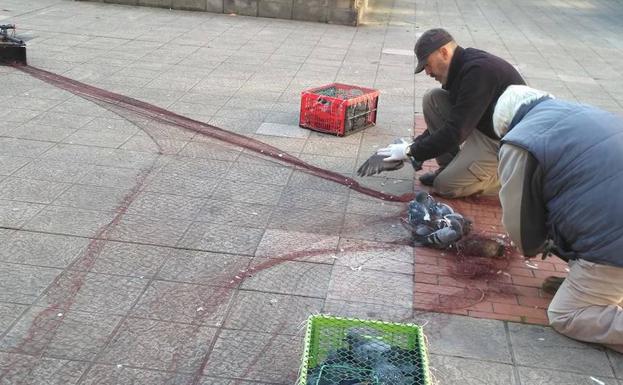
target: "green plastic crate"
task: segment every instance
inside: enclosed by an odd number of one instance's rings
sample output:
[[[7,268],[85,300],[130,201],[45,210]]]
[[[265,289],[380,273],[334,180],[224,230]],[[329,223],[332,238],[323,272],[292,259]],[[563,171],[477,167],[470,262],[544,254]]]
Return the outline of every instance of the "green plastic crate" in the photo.
[[[305,340],[305,348],[302,359],[298,385],[338,385],[356,382],[372,385],[383,385],[389,383],[398,383],[408,385],[431,385],[426,348],[421,327],[417,325],[337,317],[325,315],[315,315],[308,318]],[[397,374],[401,378],[390,381],[388,375]]]

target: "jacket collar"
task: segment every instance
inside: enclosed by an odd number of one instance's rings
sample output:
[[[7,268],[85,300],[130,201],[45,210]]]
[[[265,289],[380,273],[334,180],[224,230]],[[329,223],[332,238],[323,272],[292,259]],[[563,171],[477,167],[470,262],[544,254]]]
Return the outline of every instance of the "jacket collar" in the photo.
[[[543,96],[530,102],[525,104],[521,105],[515,114],[508,127],[506,134],[511,131],[513,127],[517,125],[532,109],[542,102],[553,98],[550,96]]]
[[[458,74],[463,66],[464,62],[464,50],[461,46],[457,46],[453,54],[450,64],[448,72],[448,78],[445,86],[443,86],[443,89],[447,90],[451,88],[453,82],[456,78]]]

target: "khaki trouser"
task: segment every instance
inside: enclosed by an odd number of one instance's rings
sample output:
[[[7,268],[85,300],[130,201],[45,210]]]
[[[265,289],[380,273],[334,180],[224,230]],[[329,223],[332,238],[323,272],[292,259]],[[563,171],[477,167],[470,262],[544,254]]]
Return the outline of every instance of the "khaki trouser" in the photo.
[[[572,338],[587,342],[602,344],[612,349],[623,353],[623,310],[620,305],[623,300],[623,268],[593,263],[581,259],[570,262],[570,271],[568,275],[554,297],[548,309],[548,316],[551,326],[560,333]]]
[[[434,180],[433,188],[435,192],[442,196],[450,198],[462,197],[477,194],[493,195],[498,193],[500,187],[497,176],[497,153],[499,145],[499,141],[489,138],[475,128],[460,147],[440,156],[436,159],[439,165],[443,170]],[[428,129],[432,133],[442,128],[450,115],[451,105],[447,91],[438,88],[428,91],[423,97],[423,113]]]

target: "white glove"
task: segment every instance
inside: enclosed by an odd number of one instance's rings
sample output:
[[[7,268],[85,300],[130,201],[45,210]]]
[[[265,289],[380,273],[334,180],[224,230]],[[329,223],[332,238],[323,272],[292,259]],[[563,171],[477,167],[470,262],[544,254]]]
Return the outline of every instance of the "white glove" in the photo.
[[[403,161],[408,159],[407,152],[408,148],[412,143],[406,141],[405,139],[401,138],[399,143],[391,144],[387,147],[377,150],[377,154],[386,157],[383,159],[385,162],[396,161]]]

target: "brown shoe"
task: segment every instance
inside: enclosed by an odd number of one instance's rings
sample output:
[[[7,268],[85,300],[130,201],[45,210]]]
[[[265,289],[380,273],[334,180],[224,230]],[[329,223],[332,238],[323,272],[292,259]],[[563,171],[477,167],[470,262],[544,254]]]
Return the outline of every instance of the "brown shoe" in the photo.
[[[553,276],[548,276],[542,284],[541,287],[543,291],[551,295],[555,295],[557,291],[563,282],[565,278]]]

